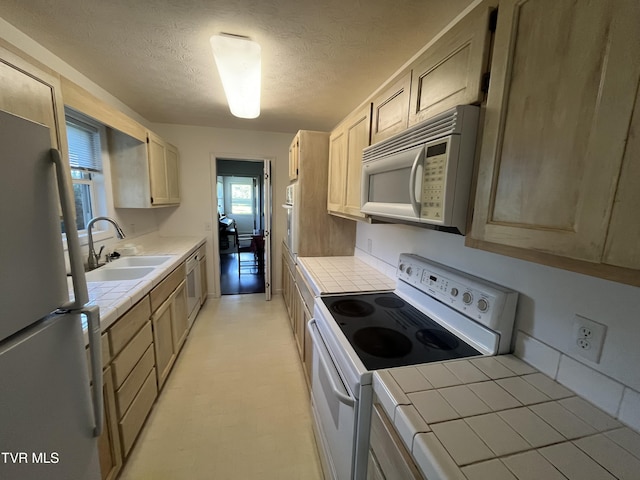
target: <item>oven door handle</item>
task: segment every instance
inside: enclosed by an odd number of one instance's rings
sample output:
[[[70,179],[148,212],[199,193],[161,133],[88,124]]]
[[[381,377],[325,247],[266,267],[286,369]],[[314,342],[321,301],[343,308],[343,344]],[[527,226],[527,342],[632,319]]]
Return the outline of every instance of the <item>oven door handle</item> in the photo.
[[[327,373],[327,377],[330,383],[334,395],[339,401],[347,406],[352,407],[355,405],[355,400],[351,397],[341,392],[334,377],[337,376],[337,371],[332,361],[329,356],[329,352],[320,336],[315,319],[311,319],[308,323],[309,332],[313,343],[316,345],[319,359],[323,367]]]

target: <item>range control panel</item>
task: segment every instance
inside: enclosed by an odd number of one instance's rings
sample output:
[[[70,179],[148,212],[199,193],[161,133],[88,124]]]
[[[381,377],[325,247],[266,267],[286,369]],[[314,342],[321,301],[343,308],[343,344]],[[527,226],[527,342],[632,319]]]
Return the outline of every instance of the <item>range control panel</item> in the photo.
[[[517,298],[517,293],[499,285],[412,254],[401,254],[397,270],[397,277],[406,283],[411,285],[465,315],[491,328],[496,328],[504,315],[514,315]]]

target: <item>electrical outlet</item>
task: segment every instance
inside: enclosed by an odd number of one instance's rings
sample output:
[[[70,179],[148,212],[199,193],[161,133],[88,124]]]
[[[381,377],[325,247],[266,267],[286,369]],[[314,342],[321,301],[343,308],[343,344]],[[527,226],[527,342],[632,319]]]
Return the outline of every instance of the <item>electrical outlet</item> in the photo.
[[[372,252],[372,240],[373,239],[369,238],[367,240],[367,253],[371,254]]]
[[[570,351],[577,354],[582,357],[595,363],[599,363],[600,357],[602,350],[607,327],[604,325],[579,315],[575,315],[570,345],[569,346]]]

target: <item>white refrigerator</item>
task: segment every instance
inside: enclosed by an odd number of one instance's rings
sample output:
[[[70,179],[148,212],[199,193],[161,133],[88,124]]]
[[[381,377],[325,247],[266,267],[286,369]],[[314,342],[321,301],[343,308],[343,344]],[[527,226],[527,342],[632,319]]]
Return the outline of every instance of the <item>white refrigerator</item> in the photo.
[[[87,305],[88,297],[74,216],[73,193],[69,169],[56,150],[52,150],[49,128],[0,110],[0,294],[0,480],[58,479],[90,480],[101,479],[97,443],[102,427],[102,368],[100,362],[100,330],[98,309]],[[65,223],[74,291],[73,300],[69,298],[61,232],[61,212]],[[81,319],[83,315],[87,318],[90,344],[90,368],[88,365]],[[90,388],[89,370],[97,388]]]

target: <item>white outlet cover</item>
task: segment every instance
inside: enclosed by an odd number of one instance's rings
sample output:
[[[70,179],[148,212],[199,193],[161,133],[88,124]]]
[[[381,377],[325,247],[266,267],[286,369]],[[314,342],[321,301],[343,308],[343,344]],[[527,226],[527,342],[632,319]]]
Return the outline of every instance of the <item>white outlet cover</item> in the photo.
[[[587,318],[576,314],[574,320],[569,346],[569,351],[585,359],[595,363],[599,363],[606,333],[606,326]]]

